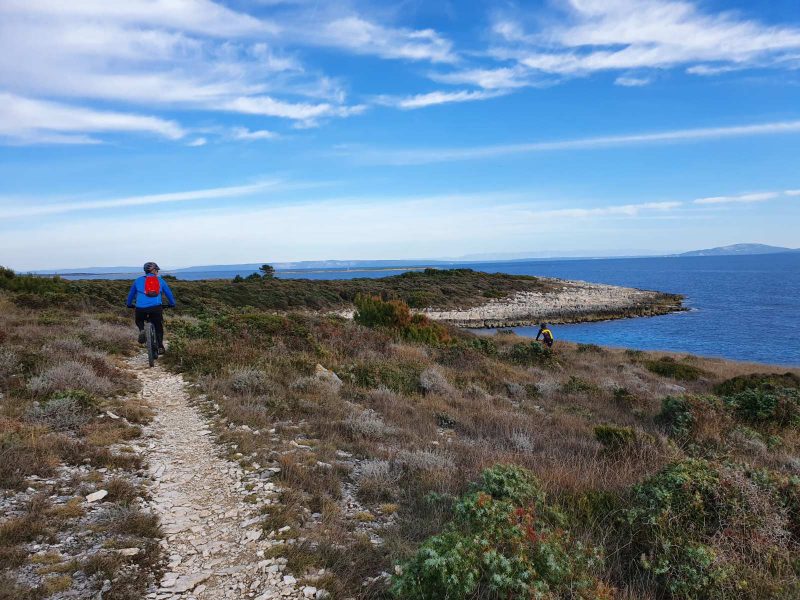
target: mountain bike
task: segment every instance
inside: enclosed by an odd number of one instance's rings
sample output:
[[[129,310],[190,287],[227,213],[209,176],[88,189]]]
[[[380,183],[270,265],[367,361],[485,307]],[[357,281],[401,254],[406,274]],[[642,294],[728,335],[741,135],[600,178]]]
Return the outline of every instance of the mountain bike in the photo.
[[[145,320],[144,328],[145,334],[145,345],[147,350],[148,362],[150,367],[155,366],[155,361],[158,357],[158,344],[155,326],[150,320],[148,316]]]

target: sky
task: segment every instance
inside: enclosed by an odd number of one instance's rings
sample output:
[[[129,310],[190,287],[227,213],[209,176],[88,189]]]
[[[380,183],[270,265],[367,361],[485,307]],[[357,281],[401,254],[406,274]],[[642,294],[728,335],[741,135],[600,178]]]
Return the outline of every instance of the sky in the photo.
[[[579,253],[594,255],[666,253],[744,242],[800,247],[800,5],[797,0],[545,0],[541,1],[213,0],[0,0],[0,263],[18,270],[123,265],[155,260],[164,268],[204,264],[335,259],[397,259]]]

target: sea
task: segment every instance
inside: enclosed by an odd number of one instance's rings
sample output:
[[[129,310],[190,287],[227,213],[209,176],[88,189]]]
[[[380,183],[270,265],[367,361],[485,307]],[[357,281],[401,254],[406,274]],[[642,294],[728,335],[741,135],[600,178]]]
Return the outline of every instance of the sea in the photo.
[[[766,255],[510,261],[452,265],[488,272],[552,277],[618,285],[683,294],[688,311],[655,317],[625,319],[602,322],[551,326],[555,338],[581,343],[648,350],[661,350],[788,366],[800,366],[800,252]],[[388,269],[330,269],[279,271],[275,274],[282,278],[335,279],[392,276],[408,269],[394,268]],[[232,278],[238,272],[218,270],[176,273],[177,277],[195,279]],[[524,336],[536,336],[537,327],[518,327],[513,330]],[[115,277],[93,274],[92,278]]]

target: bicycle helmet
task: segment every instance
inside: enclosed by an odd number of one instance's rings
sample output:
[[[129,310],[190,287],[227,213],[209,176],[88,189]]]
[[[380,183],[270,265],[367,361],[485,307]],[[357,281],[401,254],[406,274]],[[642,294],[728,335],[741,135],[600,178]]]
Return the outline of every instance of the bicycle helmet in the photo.
[[[145,273],[149,273],[151,272],[160,270],[159,266],[155,262],[149,261],[144,264],[143,269]]]

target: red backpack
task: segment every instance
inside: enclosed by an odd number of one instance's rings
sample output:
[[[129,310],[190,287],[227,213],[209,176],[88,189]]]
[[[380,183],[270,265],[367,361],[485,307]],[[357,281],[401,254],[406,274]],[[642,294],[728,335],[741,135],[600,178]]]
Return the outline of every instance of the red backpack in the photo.
[[[160,281],[158,276],[146,276],[144,284],[144,292],[147,297],[157,297],[161,295],[161,288]]]

